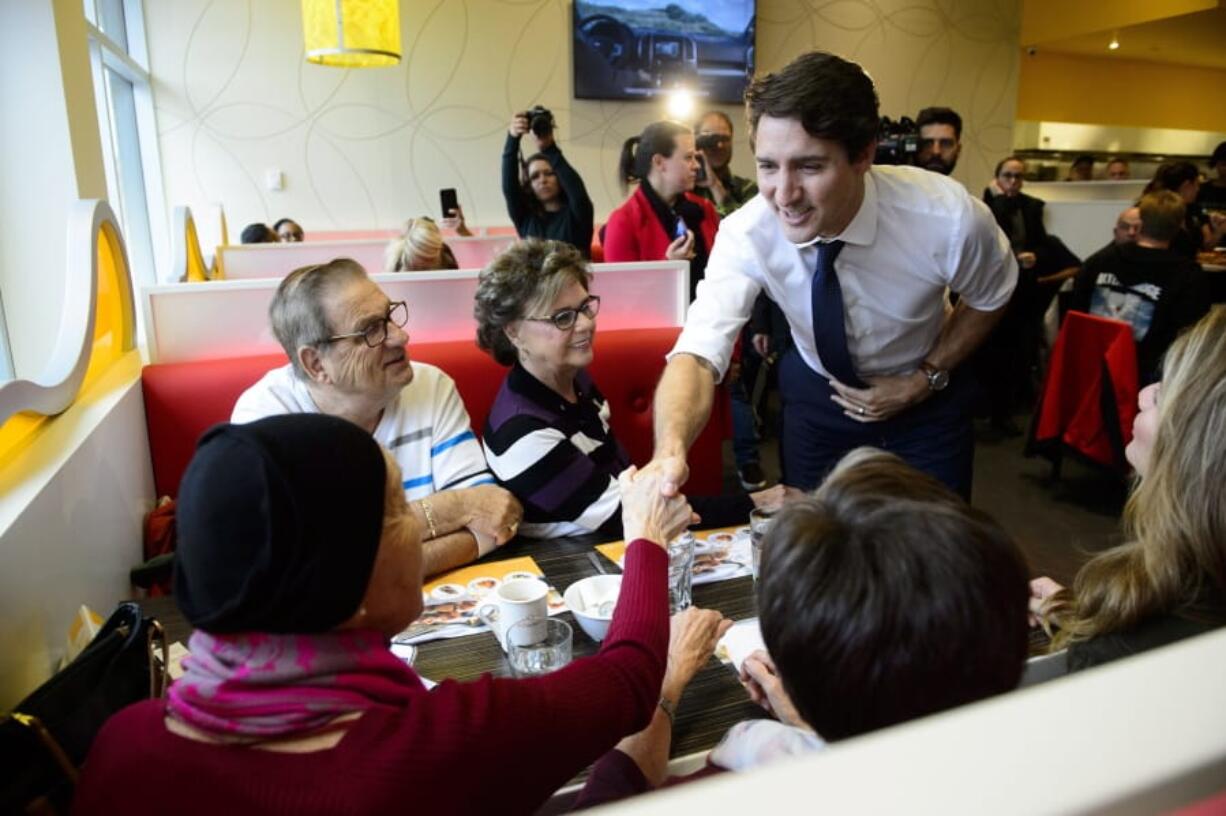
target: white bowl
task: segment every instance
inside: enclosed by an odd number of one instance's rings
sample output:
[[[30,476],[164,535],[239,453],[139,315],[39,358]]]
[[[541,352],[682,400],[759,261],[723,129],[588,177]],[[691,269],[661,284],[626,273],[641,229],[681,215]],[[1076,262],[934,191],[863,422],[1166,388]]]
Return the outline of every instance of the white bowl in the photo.
[[[622,575],[595,575],[582,579],[570,585],[564,594],[565,605],[588,636],[597,642],[602,641],[607,634],[611,623],[612,613],[605,616],[599,615],[594,607],[589,609],[585,600],[613,600],[615,606],[620,587]]]

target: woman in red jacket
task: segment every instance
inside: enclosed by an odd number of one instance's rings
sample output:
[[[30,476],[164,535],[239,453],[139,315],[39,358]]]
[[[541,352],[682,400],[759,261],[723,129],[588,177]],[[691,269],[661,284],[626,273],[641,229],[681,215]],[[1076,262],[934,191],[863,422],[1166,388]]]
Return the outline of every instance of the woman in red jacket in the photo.
[[[603,243],[605,262],[664,260],[691,260],[690,293],[692,301],[698,283],[703,277],[720,219],[710,202],[692,193],[699,168],[692,131],[683,125],[668,120],[649,124],[640,135],[627,140],[622,149],[619,169],[624,187],[636,179],[640,184],[623,205],[610,214]]]

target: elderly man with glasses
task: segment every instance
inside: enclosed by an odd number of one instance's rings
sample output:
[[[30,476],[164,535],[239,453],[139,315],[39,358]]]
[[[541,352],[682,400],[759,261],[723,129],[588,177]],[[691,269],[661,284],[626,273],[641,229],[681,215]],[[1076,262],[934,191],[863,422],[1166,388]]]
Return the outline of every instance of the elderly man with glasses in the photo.
[[[435,366],[411,362],[406,349],[408,310],[405,302],[391,302],[360,265],[346,258],[295,270],[280,284],[269,309],[273,332],[289,356],[289,364],[269,372],[238,399],[231,418],[238,424],[277,414],[317,412],[342,417],[366,430],[395,457],[403,473],[405,495],[424,532],[424,567],[427,575],[437,573],[481,557],[515,535],[523,510],[510,493],[495,485],[453,380]]]

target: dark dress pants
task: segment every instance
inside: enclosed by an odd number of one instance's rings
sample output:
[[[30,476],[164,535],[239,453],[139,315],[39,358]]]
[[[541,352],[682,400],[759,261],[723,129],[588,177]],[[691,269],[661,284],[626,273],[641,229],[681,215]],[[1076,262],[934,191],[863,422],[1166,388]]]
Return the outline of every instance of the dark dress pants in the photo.
[[[937,478],[969,501],[972,481],[974,441],[971,411],[976,389],[971,378],[961,371],[954,371],[949,386],[892,418],[879,422],[861,423],[844,415],[841,407],[830,398],[833,390],[826,379],[808,366],[794,348],[786,353],[780,363],[779,384],[783,410],[780,456],[785,484],[805,490],[814,489],[845,453],[859,446],[873,446],[896,454],[912,466]]]

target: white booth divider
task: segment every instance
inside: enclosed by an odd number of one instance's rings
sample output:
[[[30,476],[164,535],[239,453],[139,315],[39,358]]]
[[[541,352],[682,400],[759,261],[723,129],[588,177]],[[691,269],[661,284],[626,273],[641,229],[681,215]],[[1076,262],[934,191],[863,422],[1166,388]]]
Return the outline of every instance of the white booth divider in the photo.
[[[282,278],[294,269],[307,265],[325,263],[335,258],[346,257],[357,261],[371,274],[383,271],[384,253],[389,241],[382,238],[339,241],[315,241],[296,243],[254,244],[222,246],[217,248],[217,256],[222,277],[226,280],[242,280],[262,278]],[[500,236],[447,238],[446,242],[454,254],[460,267],[464,269],[484,267],[493,257],[517,241],[516,236]]]
[[[305,242],[315,243],[329,241],[378,240],[388,241],[396,237],[400,231],[396,229],[369,229],[365,230],[313,230],[305,231],[304,238]]]
[[[1045,208],[1045,225],[1049,233],[1061,239],[1073,253],[1083,260],[1112,241],[1114,226],[1119,213],[1130,205],[1131,201],[1088,200],[1084,201],[1058,201],[1048,202]]]
[[[274,353],[281,350],[269,327],[268,307],[280,281],[270,278],[159,285],[142,289],[142,301],[147,329],[148,354],[151,362],[175,362]],[[688,302],[688,262],[655,262],[593,265],[592,292],[602,297],[599,325],[603,330],[682,326]],[[371,277],[392,300],[407,300],[410,316],[407,330],[416,342],[439,342],[474,339],[475,332],[472,311],[479,269],[453,271],[376,274]]]
[[[306,230],[305,240],[309,242],[334,241],[342,241],[370,239],[390,240],[400,234],[401,229],[357,229],[353,230]],[[468,226],[470,231],[474,237],[517,236],[515,228],[510,225],[500,225],[498,226]],[[439,227],[446,240],[459,237],[453,231]]]
[[[991,814],[998,816],[1041,814],[1163,814],[1226,793],[1226,705],[1222,705],[1226,669],[1226,631],[1217,631],[1057,680],[835,744],[822,751],[748,771],[726,774],[617,802],[600,813],[670,816],[683,813],[754,813],[770,803],[789,803],[804,812],[825,813]],[[1195,813],[1220,813],[1221,800]]]

